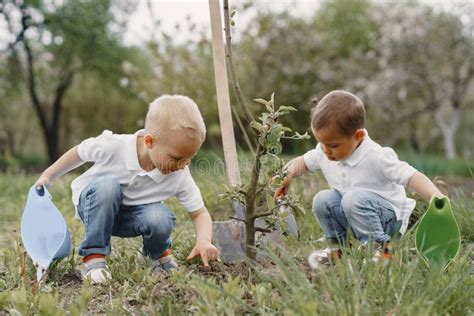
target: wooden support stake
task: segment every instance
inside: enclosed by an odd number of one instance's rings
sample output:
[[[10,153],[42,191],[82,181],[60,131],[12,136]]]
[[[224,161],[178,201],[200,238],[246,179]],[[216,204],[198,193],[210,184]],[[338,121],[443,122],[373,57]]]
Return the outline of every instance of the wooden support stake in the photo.
[[[212,38],[213,58],[214,69],[217,97],[220,124],[221,130],[228,182],[230,186],[240,185],[241,182],[237,154],[230,105],[230,100],[228,86],[228,80],[226,67],[225,52],[222,28],[221,14],[219,0],[209,0]]]

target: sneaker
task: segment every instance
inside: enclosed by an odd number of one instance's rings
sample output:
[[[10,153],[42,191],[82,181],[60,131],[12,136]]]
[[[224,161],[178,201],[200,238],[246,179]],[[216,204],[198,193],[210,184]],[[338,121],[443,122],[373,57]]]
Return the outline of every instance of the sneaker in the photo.
[[[309,257],[308,258],[308,262],[311,268],[315,269],[319,269],[321,266],[333,264],[334,262],[342,257],[342,250],[338,247],[332,248],[328,247],[326,248],[321,250],[317,250],[311,253]]]
[[[381,243],[377,243],[377,244],[374,255],[372,258],[372,262],[378,263],[381,262],[388,262],[393,259],[392,252],[392,246],[390,242],[387,242],[383,244]]]
[[[153,268],[153,273],[158,274],[156,273],[160,273],[164,271],[166,272],[170,272],[179,268],[179,266],[176,259],[175,258],[172,254],[170,249],[167,249],[162,255],[159,259],[147,259],[150,260]],[[139,264],[143,264],[148,261],[147,260],[145,256],[141,253],[137,257]]]
[[[170,250],[168,250],[157,260],[161,268],[162,269],[167,272],[170,272],[179,268],[179,266],[176,259],[175,258],[172,254]]]
[[[91,259],[83,263],[81,270],[81,275],[83,280],[90,280],[91,284],[96,285],[102,284],[111,281],[112,277],[107,267],[105,259],[101,258],[97,258],[95,259]]]

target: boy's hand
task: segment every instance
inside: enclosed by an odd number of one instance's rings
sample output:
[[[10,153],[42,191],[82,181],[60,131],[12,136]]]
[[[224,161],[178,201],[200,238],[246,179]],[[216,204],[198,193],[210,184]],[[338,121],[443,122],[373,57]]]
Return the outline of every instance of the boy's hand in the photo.
[[[289,188],[291,183],[291,177],[286,177],[283,181],[281,186],[275,191],[274,198],[277,198],[282,196],[286,196],[288,193]]]
[[[43,186],[48,186],[50,182],[50,180],[49,178],[44,176],[40,176],[36,182],[35,181],[35,186],[38,190],[39,189]]]
[[[190,260],[196,257],[196,256],[200,256],[204,266],[208,267],[209,266],[209,262],[212,261],[218,260],[219,252],[217,248],[211,243],[207,241],[199,241],[198,239],[195,246],[192,250],[190,254],[190,255],[185,259]]]

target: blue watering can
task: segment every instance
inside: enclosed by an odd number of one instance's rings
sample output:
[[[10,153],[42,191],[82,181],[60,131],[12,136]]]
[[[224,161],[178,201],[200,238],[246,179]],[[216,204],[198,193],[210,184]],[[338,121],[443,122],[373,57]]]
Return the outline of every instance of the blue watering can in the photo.
[[[37,270],[37,280],[40,282],[44,274],[53,260],[61,259],[69,255],[71,251],[71,241],[70,234],[65,221],[62,215],[58,209],[53,203],[50,195],[45,186],[37,187],[34,186],[30,188],[27,201],[24,210],[21,222],[21,237],[25,248],[34,263]]]

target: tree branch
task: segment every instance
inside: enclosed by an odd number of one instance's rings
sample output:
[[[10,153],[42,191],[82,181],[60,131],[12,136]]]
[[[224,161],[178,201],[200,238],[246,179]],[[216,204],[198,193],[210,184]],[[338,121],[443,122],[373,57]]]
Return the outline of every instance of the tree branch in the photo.
[[[246,220],[231,216],[231,217],[228,218],[235,220],[240,221],[246,224],[248,222]]]
[[[273,211],[274,209],[271,210],[263,213],[254,214],[253,217],[253,219],[257,219],[257,218],[269,216],[273,214]]]
[[[43,111],[36,89],[36,79],[34,71],[34,62],[32,53],[27,39],[24,39],[23,42],[25,49],[27,57],[27,74],[29,94],[35,110],[40,120],[40,123],[44,131],[46,132],[49,130],[45,114]]]
[[[251,152],[252,156],[256,154],[255,153],[253,146],[254,146],[251,141],[244,127],[239,115],[236,111],[234,107],[231,107],[232,112],[239,127],[242,132],[244,139],[247,145],[247,146]]]
[[[56,129],[58,128],[61,111],[61,108],[62,100],[64,96],[66,91],[70,86],[72,83],[72,81],[74,74],[72,71],[67,71],[66,75],[65,75],[63,80],[61,80],[56,89],[55,99],[53,104],[54,108],[52,126],[51,124],[52,129]]]
[[[272,230],[265,228],[257,226],[255,227],[255,231],[257,231],[267,233],[271,233],[272,231]]]
[[[254,219],[256,219],[258,218],[272,215],[276,209],[280,208],[282,206],[289,206],[291,205],[287,202],[283,202],[285,203],[279,203],[272,208],[271,210],[267,211],[268,212],[254,214]]]
[[[239,105],[242,109],[245,115],[247,120],[249,123],[255,120],[253,116],[249,110],[247,105],[244,99],[236,73],[233,57],[231,41],[230,24],[229,11],[229,7],[228,0],[224,0],[224,23],[226,39],[226,58],[228,65],[231,78],[232,85],[234,89],[237,99]]]

